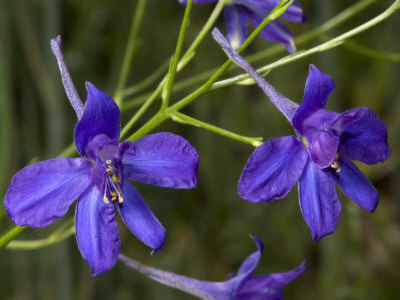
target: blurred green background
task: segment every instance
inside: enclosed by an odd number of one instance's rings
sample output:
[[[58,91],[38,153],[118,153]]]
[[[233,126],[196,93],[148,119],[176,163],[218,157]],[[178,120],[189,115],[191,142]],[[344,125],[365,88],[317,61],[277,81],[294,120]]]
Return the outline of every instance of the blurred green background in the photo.
[[[338,89],[330,96],[328,109],[340,111],[359,106],[369,106],[385,121],[389,129],[389,142],[393,154],[386,163],[373,166],[360,165],[361,169],[373,182],[380,193],[380,203],[375,213],[371,214],[361,209],[339,191],[343,207],[340,223],[335,233],[315,245],[299,210],[297,187],[284,199],[268,204],[250,204],[237,196],[236,189],[241,172],[254,147],[203,130],[167,121],[154,131],[170,131],[183,136],[196,148],[201,158],[198,188],[194,190],[172,190],[134,183],[167,230],[165,249],[153,256],[119,221],[123,252],[142,263],[199,279],[219,281],[225,280],[256,247],[248,234],[257,234],[265,242],[265,252],[256,274],[282,272],[293,268],[307,258],[308,271],[284,290],[287,299],[397,299],[400,294],[400,169],[399,164],[400,130],[400,63],[391,60],[374,58],[344,46],[303,59],[272,71],[266,79],[293,101],[301,101],[309,64],[313,63],[334,79]],[[112,95],[115,91],[136,1],[74,0],[57,1],[45,0],[0,0],[0,195],[4,194],[13,174],[31,161],[55,157],[72,142],[75,117],[64,92],[55,60],[50,50],[49,41],[61,33],[65,58],[78,92],[85,99],[84,81],[91,81],[100,89]],[[56,245],[32,251],[0,250],[0,299],[66,299],[196,299],[190,296],[152,281],[119,263],[110,271],[96,278],[91,278],[89,268],[82,258],[73,237]],[[262,136],[265,140],[293,133],[292,129],[257,86],[234,86],[207,93],[182,111],[190,115],[246,136]],[[173,0],[148,1],[137,45],[128,86],[135,85],[156,70],[173,53],[184,9]],[[398,12],[389,19],[351,40],[359,45],[379,51],[400,52],[400,19]],[[327,1],[300,0],[310,21],[304,24],[288,24],[297,36],[315,28],[356,2],[344,0]],[[196,53],[196,58],[176,77],[179,81],[222,64],[227,59],[209,35]],[[367,21],[388,7],[392,2],[380,0],[361,13],[326,34],[335,36]],[[188,47],[213,9],[213,5],[195,5],[184,46]],[[37,239],[46,237],[74,214],[74,204],[65,217],[45,229],[28,229],[19,239]],[[258,38],[244,53],[252,54],[275,45]],[[14,225],[2,211],[0,222],[0,233],[4,233]],[[138,123],[135,130],[158,110],[158,102]],[[277,56],[257,62],[254,66],[262,66],[287,54],[282,52]],[[191,87],[172,96],[175,102],[195,88]],[[322,42],[318,39],[298,47],[300,51]],[[136,108],[123,112],[125,121],[136,112]],[[224,21],[221,17],[216,25],[226,33]],[[153,91],[154,85],[143,92]]]

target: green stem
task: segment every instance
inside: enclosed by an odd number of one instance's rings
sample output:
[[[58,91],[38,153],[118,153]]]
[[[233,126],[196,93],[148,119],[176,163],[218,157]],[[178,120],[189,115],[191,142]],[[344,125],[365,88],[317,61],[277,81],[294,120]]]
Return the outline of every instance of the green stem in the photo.
[[[133,141],[138,139],[142,137],[151,131],[156,127],[167,119],[168,119],[171,114],[181,109],[196,99],[201,95],[208,91],[212,85],[229,67],[232,63],[232,61],[228,59],[209,79],[207,82],[190,94],[173,105],[161,111],[140,128],[133,134],[127,138]],[[274,20],[284,13],[288,8],[292,4],[293,0],[288,1],[282,0],[280,2],[252,33],[245,41],[242,45],[237,51],[240,53],[253,41],[268,23]]]
[[[361,0],[355,4],[345,10],[315,29],[303,34],[296,38],[296,44],[299,45],[306,43],[313,40],[317,38],[321,35],[330,30],[350,19],[377,1],[378,0]],[[285,47],[282,45],[276,45],[265,50],[255,54],[246,57],[246,60],[250,63],[260,61],[285,51]]]
[[[198,46],[204,38],[207,35],[214,25],[217,19],[226,5],[231,1],[229,0],[219,0],[213,11],[210,16],[206,23],[189,48],[186,52],[182,57],[181,61],[178,68],[180,70],[183,68],[193,55]]]
[[[173,112],[170,117],[173,121],[194,126],[199,127],[229,138],[242,142],[249,144],[255,147],[257,147],[262,144],[263,137],[254,138],[243,136],[207,123],[178,112]]]
[[[138,0],[134,16],[132,22],[131,29],[123,61],[122,65],[122,69],[120,75],[116,91],[114,97],[114,99],[119,106],[122,102],[123,96],[123,90],[127,81],[130,72],[133,59],[134,51],[139,30],[143,18],[145,6],[148,0]]]
[[[157,98],[162,90],[164,85],[164,81],[162,81],[157,88],[145,102],[141,107],[136,113],[128,122],[124,127],[121,132],[121,138],[123,138],[139,119],[147,110],[151,105]]]
[[[131,96],[143,90],[152,84],[156,81],[168,70],[170,59],[169,59],[163,63],[159,68],[146,78],[137,84],[131,87],[124,90],[123,93],[123,97]],[[124,108],[124,104],[123,102],[122,108]]]
[[[75,233],[74,216],[68,220],[58,229],[45,239],[26,241],[19,240],[10,242],[6,247],[7,249],[16,250],[32,250],[52,245],[60,242],[66,239],[71,236]]]
[[[188,0],[187,2],[185,11],[178,38],[177,44],[167,76],[167,80],[165,85],[165,89],[162,96],[162,109],[166,108],[169,104],[172,88],[173,86],[181,52],[190,16],[193,0]]]
[[[270,64],[258,69],[257,72],[262,73],[290,63],[300,59],[311,55],[315,53],[322,52],[340,45],[347,39],[360,33],[372,27],[386,19],[400,8],[400,0],[396,0],[389,8],[379,15],[371,20],[329,41],[321,44],[305,51],[301,51]],[[217,82],[213,85],[212,89],[214,89],[234,84],[243,80],[250,78],[249,74],[243,74],[230,78]]]
[[[400,53],[398,53],[383,51],[373,49],[362,46],[352,41],[347,41],[343,43],[343,47],[358,54],[366,56],[371,58],[390,61],[395,62],[400,62]]]
[[[14,239],[16,238],[28,228],[30,228],[26,226],[20,227],[19,226],[15,226],[4,235],[1,237],[0,238],[0,249],[4,248],[4,247]]]

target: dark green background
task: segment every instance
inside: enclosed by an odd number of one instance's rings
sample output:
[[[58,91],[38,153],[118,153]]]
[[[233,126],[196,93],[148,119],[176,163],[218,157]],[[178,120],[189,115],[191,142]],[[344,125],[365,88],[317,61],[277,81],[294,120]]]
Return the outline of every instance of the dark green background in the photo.
[[[330,96],[328,109],[340,111],[359,106],[369,106],[384,120],[389,128],[389,141],[393,154],[387,162],[374,166],[359,165],[361,169],[372,181],[382,196],[376,212],[371,214],[361,209],[339,191],[343,207],[340,223],[335,233],[314,244],[307,226],[303,220],[298,204],[297,187],[284,199],[268,204],[250,204],[237,196],[236,189],[241,172],[254,147],[199,129],[168,121],[154,131],[169,131],[182,135],[196,148],[201,158],[198,187],[194,190],[172,190],[134,183],[167,230],[165,249],[151,257],[150,249],[141,244],[120,221],[122,251],[143,263],[200,279],[224,281],[256,247],[248,234],[257,234],[265,243],[265,251],[256,275],[290,270],[307,258],[308,271],[284,290],[287,299],[396,299],[400,293],[400,230],[399,223],[400,177],[399,158],[400,134],[400,70],[398,62],[375,59],[341,47],[296,62],[272,71],[266,79],[293,101],[301,101],[309,63],[314,64],[334,79],[338,89]],[[3,195],[14,173],[31,161],[52,158],[72,142],[75,117],[64,92],[55,60],[49,46],[50,39],[61,33],[66,61],[79,93],[85,98],[84,83],[87,79],[112,96],[116,86],[136,1],[100,1],[0,0],[0,194]],[[60,244],[34,251],[0,250],[0,299],[79,299],[195,299],[190,296],[154,282],[119,263],[110,271],[96,278],[91,278],[89,268],[80,255],[73,237]],[[293,134],[293,130],[256,85],[226,88],[208,93],[186,108],[184,112],[197,118],[247,136],[262,136],[265,140]],[[129,81],[129,87],[147,77],[173,53],[184,9],[174,0],[151,0],[147,5]],[[355,38],[358,44],[380,51],[400,52],[399,30],[400,26],[399,12],[389,19]],[[315,0],[301,0],[310,22],[288,25],[298,35],[315,28],[355,2],[346,0],[325,1]],[[197,51],[196,58],[176,77],[178,81],[222,64],[226,57],[209,35]],[[380,1],[327,35],[335,36],[367,21],[388,7],[392,1]],[[212,10],[213,5],[194,5],[185,47],[189,45]],[[45,228],[26,231],[20,239],[45,238],[65,221],[66,217]],[[259,38],[245,52],[251,54],[274,45]],[[0,222],[0,232],[5,233],[13,224],[4,214]],[[190,89],[172,95],[172,101],[176,101],[194,89]],[[283,54],[254,64],[259,67],[281,57]],[[159,108],[157,103],[141,121],[145,121]],[[318,40],[298,48],[306,49],[322,41]],[[127,120],[136,110],[124,112],[123,119]],[[217,25],[225,32],[225,25],[221,17]],[[67,215],[74,215],[74,204]]]

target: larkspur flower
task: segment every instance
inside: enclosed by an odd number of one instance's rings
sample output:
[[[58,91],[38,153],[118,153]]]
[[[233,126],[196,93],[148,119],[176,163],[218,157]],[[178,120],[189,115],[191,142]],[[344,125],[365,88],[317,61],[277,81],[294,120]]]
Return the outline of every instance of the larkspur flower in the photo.
[[[363,107],[348,110],[342,113],[336,113],[324,109],[329,95],[335,88],[334,81],[311,64],[306,84],[304,96],[300,106],[284,97],[267,82],[241,57],[232,48],[216,28],[213,32],[215,38],[230,58],[250,75],[291,123],[297,135],[278,138],[268,141],[257,147],[249,159],[239,180],[238,195],[249,202],[268,202],[285,197],[299,180],[300,205],[303,216],[312,233],[314,241],[318,241],[323,237],[334,232],[338,224],[341,207],[336,190],[336,183],[346,195],[357,204],[372,213],[378,204],[379,197],[378,193],[372,184],[350,160],[357,160],[367,164],[374,164],[385,161],[391,154],[387,141],[387,127],[379,117],[369,108]]]
[[[277,300],[284,299],[282,288],[292,282],[306,270],[305,261],[296,268],[287,272],[253,276],[253,274],[261,258],[263,250],[263,242],[256,236],[252,235],[257,247],[257,251],[247,257],[240,267],[237,274],[232,276],[229,280],[221,282],[202,281],[151,267],[146,266],[136,261],[130,259],[124,255],[120,253],[120,260],[130,267],[151,278],[161,283],[186,292],[204,299],[215,300]]]
[[[19,226],[43,227],[48,225],[65,214],[72,203],[78,198],[75,217],[77,243],[83,257],[88,263],[94,277],[112,268],[117,261],[120,247],[120,239],[115,214],[115,206],[128,228],[145,244],[158,251],[162,248],[165,238],[165,230],[139,193],[127,180],[131,180],[163,187],[178,188],[194,188],[197,183],[198,155],[194,148],[182,137],[169,133],[157,133],[146,136],[134,142],[127,141],[119,144],[120,128],[120,111],[111,97],[97,89],[93,84],[86,82],[87,100],[84,107],[73,86],[72,81],[65,66],[59,39],[51,41],[52,49],[58,60],[64,85],[68,96],[78,116],[78,122],[75,129],[75,145],[82,158],[58,158],[39,162],[25,167],[14,176],[6,194],[4,202],[5,208],[11,219]]]
[[[267,15],[279,4],[280,0],[231,0],[229,4],[224,9],[224,16],[227,28],[227,37],[232,48],[236,49],[240,47],[247,37],[248,25],[248,18],[254,27],[258,27]],[[268,41],[276,43],[280,43],[284,44],[288,52],[292,53],[296,51],[295,39],[293,35],[285,25],[280,20],[276,19],[269,23],[260,33],[261,37]],[[302,23],[307,21],[306,17],[300,4],[297,0],[295,0],[288,9],[281,17],[284,20],[296,23]],[[192,4],[217,2],[219,0],[194,0]],[[188,0],[178,0],[179,3],[186,4]]]

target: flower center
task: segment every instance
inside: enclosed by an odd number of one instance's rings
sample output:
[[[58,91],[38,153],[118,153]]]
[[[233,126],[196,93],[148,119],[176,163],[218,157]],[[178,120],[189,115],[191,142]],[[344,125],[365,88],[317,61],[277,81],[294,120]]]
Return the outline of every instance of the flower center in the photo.
[[[121,203],[123,202],[122,191],[122,187],[121,178],[117,169],[113,165],[111,160],[106,160],[106,164],[107,164],[104,183],[103,198],[104,203],[109,203],[109,199],[111,199],[111,201],[115,201],[118,197],[118,202]]]

